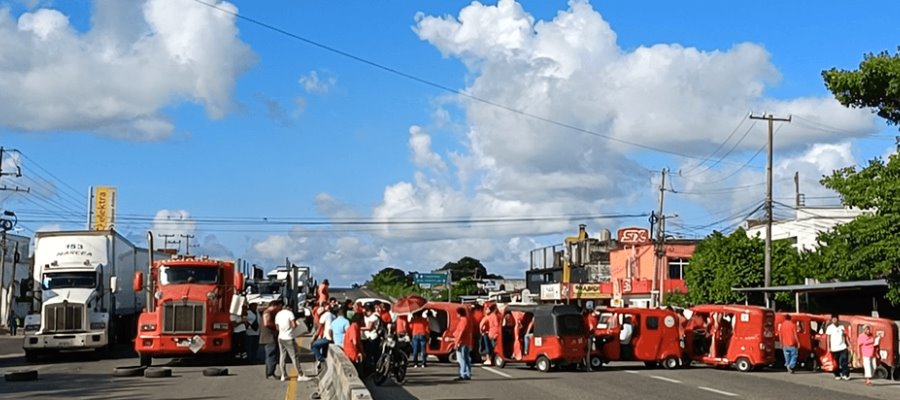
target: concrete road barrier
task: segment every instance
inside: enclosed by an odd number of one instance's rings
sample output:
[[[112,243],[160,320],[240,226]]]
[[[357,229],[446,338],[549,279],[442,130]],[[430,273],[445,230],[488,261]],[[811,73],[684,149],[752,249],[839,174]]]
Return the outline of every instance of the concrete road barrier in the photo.
[[[335,346],[329,346],[325,366],[319,373],[318,393],[318,398],[324,399],[347,400],[371,400],[372,396],[358,375],[354,366],[339,347]]]

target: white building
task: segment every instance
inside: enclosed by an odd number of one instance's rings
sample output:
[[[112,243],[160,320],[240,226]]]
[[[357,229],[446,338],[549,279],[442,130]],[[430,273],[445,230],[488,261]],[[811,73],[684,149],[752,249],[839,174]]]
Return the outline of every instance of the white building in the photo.
[[[852,208],[828,208],[802,207],[796,209],[795,219],[790,220],[774,221],[772,227],[772,240],[791,239],[798,250],[813,250],[818,246],[817,237],[820,232],[828,231],[837,225],[846,223],[851,221],[856,217],[869,211]],[[744,226],[749,237],[757,236],[764,240],[766,236],[766,225],[764,221],[747,221]]]

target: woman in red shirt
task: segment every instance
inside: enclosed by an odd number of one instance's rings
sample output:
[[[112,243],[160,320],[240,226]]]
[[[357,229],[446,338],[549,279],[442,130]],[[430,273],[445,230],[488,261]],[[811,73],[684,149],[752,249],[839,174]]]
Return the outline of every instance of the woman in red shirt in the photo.
[[[348,358],[358,369],[360,363],[363,359],[363,349],[361,339],[360,323],[362,315],[357,313],[352,320],[348,329],[345,334],[342,348]]]
[[[409,323],[409,327],[411,331],[412,339],[412,356],[413,368],[419,368],[419,355],[421,355],[421,364],[423,368],[427,367],[427,341],[429,330],[429,325],[427,320],[424,316],[424,312],[422,313],[414,314]]]

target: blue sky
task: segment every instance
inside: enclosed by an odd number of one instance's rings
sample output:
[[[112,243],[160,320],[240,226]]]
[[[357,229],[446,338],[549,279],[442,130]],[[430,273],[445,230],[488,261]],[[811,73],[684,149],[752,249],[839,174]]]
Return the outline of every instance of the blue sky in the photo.
[[[823,68],[856,68],[864,53],[896,50],[898,3],[886,1],[859,8],[828,0],[811,6],[797,2],[564,2],[560,1],[486,2],[218,2],[221,7],[365,60],[519,111],[512,112],[417,82],[269,30],[190,0],[151,0],[146,2],[20,1],[0,3],[0,145],[22,151],[4,158],[4,168],[21,165],[23,178],[4,177],[1,184],[32,187],[32,194],[0,193],[0,206],[18,212],[24,235],[40,229],[81,229],[88,186],[113,185],[119,189],[119,229],[140,242],[144,232],[195,234],[203,252],[271,266],[288,256],[340,284],[361,281],[385,265],[423,272],[468,255],[481,258],[492,272],[520,277],[532,248],[558,242],[584,221],[592,232],[646,223],[646,217],[586,219],[571,216],[642,214],[656,208],[659,168],[672,169],[666,209],[674,234],[700,238],[714,229],[732,229],[764,199],[764,153],[754,157],[765,138],[764,124],[745,119],[750,112],[796,117],[776,133],[776,200],[793,205],[793,173],[798,170],[809,205],[835,205],[838,199],[815,182],[831,170],[889,154],[896,131],[864,110],[845,110],[834,102],[820,78]],[[490,217],[539,220],[485,224],[295,226],[296,221],[472,220]],[[585,133],[534,119],[533,115],[589,131]],[[776,215],[790,215],[790,208],[780,205]],[[286,224],[262,223],[286,217]],[[210,223],[211,216],[230,223]]]

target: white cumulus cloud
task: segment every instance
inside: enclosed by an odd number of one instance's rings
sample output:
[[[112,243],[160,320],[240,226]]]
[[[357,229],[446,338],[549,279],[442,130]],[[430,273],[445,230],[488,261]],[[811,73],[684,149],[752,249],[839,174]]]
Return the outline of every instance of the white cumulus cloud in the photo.
[[[298,81],[307,93],[315,93],[324,94],[329,92],[337,83],[336,77],[325,74],[326,76],[320,78],[318,71],[310,71],[310,72],[300,77]]]
[[[240,40],[233,16],[196,3],[161,0],[132,1],[98,0],[94,4],[90,30],[80,33],[69,23],[69,17],[55,9],[43,8],[14,17],[8,8],[0,8],[0,75],[6,78],[0,80],[0,125],[23,131],[84,131],[129,139],[152,140],[168,137],[176,128],[160,110],[171,104],[188,101],[202,105],[211,118],[220,118],[232,108],[231,94],[238,76],[254,62],[255,56],[247,45]],[[229,2],[216,2],[216,6],[236,13],[236,7]]]

